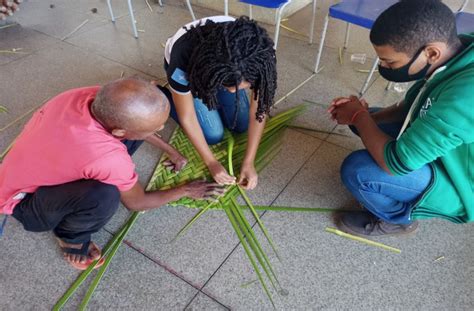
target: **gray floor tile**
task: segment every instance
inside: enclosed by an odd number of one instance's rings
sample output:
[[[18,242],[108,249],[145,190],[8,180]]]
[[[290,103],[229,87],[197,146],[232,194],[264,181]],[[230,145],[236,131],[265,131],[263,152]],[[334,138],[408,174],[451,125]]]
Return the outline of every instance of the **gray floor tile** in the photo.
[[[275,159],[259,174],[259,183],[256,189],[247,192],[250,198],[255,205],[268,205],[272,203],[289,182],[297,173],[301,167],[309,158],[312,153],[322,144],[321,140],[305,135],[293,130],[287,130],[284,139],[282,149]]]
[[[0,29],[0,36],[3,38],[0,42],[0,50],[18,50],[17,53],[0,53],[0,66],[10,62],[27,56],[46,46],[56,43],[58,40],[31,29],[23,27],[17,23],[16,25],[5,29]]]
[[[96,290],[88,306],[89,310],[183,310],[192,297],[197,293],[196,289],[167,271],[140,253],[126,245],[122,245],[114,258],[107,271]],[[82,292],[78,292],[68,305],[68,310],[76,310],[85,292],[86,288],[85,286]]]
[[[1,283],[0,299],[5,310],[25,309],[30,310],[50,310],[78,275],[78,271],[70,267],[63,258],[52,233],[34,233],[25,231],[20,223],[10,216],[6,225],[4,234],[0,239],[0,262],[0,277]],[[93,237],[99,245],[103,245],[111,237],[108,233],[101,231]]]
[[[219,210],[208,211],[185,233],[180,237],[174,240],[179,230],[199,211],[182,207],[172,207],[166,206],[146,213],[141,216],[127,238],[135,247],[141,249],[151,257],[155,258],[173,270],[183,278],[196,285],[200,289],[226,256],[235,246],[238,241],[224,212]],[[129,212],[122,207],[106,227],[109,230],[116,231],[128,216]]]
[[[291,202],[291,206],[298,207],[314,207],[335,208],[350,207],[352,200],[350,195],[345,189],[340,181],[339,170],[341,164],[344,158],[348,155],[350,151],[328,143],[323,143],[311,157],[311,159],[303,166],[298,174],[286,188],[284,192],[279,196],[273,205],[281,205],[285,206],[286,202]]]
[[[71,38],[68,42],[126,65],[154,76],[163,78],[166,76],[163,68],[164,50],[163,46],[166,42],[167,38],[172,35],[182,26],[191,21],[188,11],[181,7],[177,7],[173,5],[166,5],[164,8],[151,12],[147,9],[142,10],[136,14],[137,28],[145,32],[139,32],[139,38],[135,39],[132,35],[132,30],[128,18],[124,18],[117,20],[116,25],[110,24]]]
[[[191,303],[187,306],[185,310],[188,311],[198,311],[203,310],[207,311],[228,310],[230,309],[226,307],[205,295],[206,294],[199,293],[196,298],[193,299]]]
[[[31,112],[27,114],[26,113],[25,117],[20,120],[7,128],[6,128],[0,132],[1,133],[0,138],[0,152],[2,153],[11,145],[14,140],[20,133],[26,123],[31,117],[33,113],[34,112]]]
[[[62,7],[55,5],[54,2],[38,1],[25,1],[21,6],[21,10],[14,15],[11,19],[15,20],[24,27],[33,29],[58,39],[62,39],[70,34],[71,37],[90,30],[105,24],[109,23],[109,19],[91,12],[81,13]],[[72,34],[71,33],[87,20],[89,21]],[[53,8],[49,7],[53,4]]]
[[[74,11],[80,13],[87,14],[92,13],[92,9],[97,9],[96,15],[106,18],[110,18],[106,0],[83,0],[77,1],[59,0],[55,0],[50,2],[58,7]],[[122,1],[112,0],[111,2],[113,11],[115,17],[123,17],[128,18],[129,11],[128,8],[127,1]],[[132,1],[132,5],[135,12],[139,12],[142,8],[147,8],[146,2],[138,0],[139,1]],[[152,5],[152,8],[157,7],[153,0],[149,0],[150,5]]]

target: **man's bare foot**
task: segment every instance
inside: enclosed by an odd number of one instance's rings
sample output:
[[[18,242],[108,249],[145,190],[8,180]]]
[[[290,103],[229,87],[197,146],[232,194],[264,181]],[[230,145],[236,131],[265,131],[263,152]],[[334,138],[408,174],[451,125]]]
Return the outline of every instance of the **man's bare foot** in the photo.
[[[59,245],[63,251],[64,258],[75,268],[82,269],[84,265],[89,264],[95,260],[99,259],[101,256],[101,251],[95,243],[90,242],[86,255],[86,251],[84,250],[83,254],[77,254],[79,253],[74,252],[69,252],[66,250],[71,249],[76,250],[78,252],[84,247],[83,243],[79,244],[75,244],[67,243],[59,239],[58,240]]]

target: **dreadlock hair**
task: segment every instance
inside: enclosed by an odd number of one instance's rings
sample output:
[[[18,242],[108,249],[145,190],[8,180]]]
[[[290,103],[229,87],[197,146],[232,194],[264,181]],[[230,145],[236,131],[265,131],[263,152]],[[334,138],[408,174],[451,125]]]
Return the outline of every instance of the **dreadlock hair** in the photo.
[[[370,40],[375,46],[389,45],[399,52],[403,52],[411,56],[415,54],[423,46],[431,42],[443,42],[452,48],[456,48],[460,42],[457,36],[456,23],[454,14],[449,8],[439,0],[401,0],[384,11],[376,20],[370,32]]]
[[[264,114],[268,113],[273,103],[277,83],[276,59],[273,40],[268,36],[267,32],[254,21],[244,16],[231,22],[217,23],[208,20],[205,25],[198,25],[188,30],[190,40],[194,41],[194,47],[190,61],[190,67],[187,71],[192,95],[201,99],[209,109],[216,109],[218,105],[216,94],[220,86],[235,87],[236,91],[236,102],[237,108],[234,115],[234,127],[240,102],[238,87],[243,80],[249,82],[254,93],[255,98],[258,102],[256,118],[259,122],[263,122]]]

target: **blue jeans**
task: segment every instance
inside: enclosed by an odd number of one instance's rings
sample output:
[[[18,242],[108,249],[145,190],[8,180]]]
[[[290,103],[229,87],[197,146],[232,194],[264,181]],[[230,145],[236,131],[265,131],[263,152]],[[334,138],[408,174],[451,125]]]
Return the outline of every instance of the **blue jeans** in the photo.
[[[394,176],[389,174],[378,165],[367,150],[359,150],[350,154],[344,161],[341,167],[341,177],[342,181],[346,187],[352,194],[367,210],[381,219],[387,222],[395,224],[408,224],[412,222],[410,215],[416,201],[424,192],[432,180],[432,172],[429,165],[425,165],[419,169],[403,176]],[[379,124],[379,128],[387,134],[395,138],[398,134],[402,125],[401,123],[391,123],[387,124]],[[357,134],[354,128],[350,128]],[[377,111],[374,108],[371,112]]]
[[[236,102],[236,93],[232,93],[223,88],[218,91],[217,96],[219,107],[217,110],[209,110],[205,104],[198,98],[194,98],[194,105],[198,121],[200,125],[207,143],[211,145],[219,143],[223,138],[225,128],[238,133],[246,132],[248,128],[249,116],[249,100],[245,91],[246,90],[239,90],[239,97],[240,101],[238,107],[235,125],[234,122],[235,112],[237,107]],[[170,116],[179,124],[180,124],[178,116],[173,102],[170,100],[171,106]]]

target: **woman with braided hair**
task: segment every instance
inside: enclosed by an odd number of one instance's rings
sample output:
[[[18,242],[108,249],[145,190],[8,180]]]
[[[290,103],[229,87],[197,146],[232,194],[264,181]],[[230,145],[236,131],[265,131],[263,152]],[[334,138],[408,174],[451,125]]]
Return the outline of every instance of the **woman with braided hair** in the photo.
[[[266,115],[273,104],[277,77],[275,52],[272,41],[265,30],[247,17],[234,18],[226,16],[214,16],[187,24],[168,40],[165,49],[165,66],[170,90],[160,87],[170,98],[172,118],[179,123],[207,166],[215,181],[221,184],[232,184],[237,182],[246,189],[253,189],[257,184],[258,176],[254,167],[254,161],[265,123]],[[220,142],[224,134],[224,127],[232,131],[241,133],[248,131],[248,146],[238,180],[234,177],[229,175],[225,168],[216,160],[208,145]],[[246,92],[249,88],[251,93],[250,101]]]

